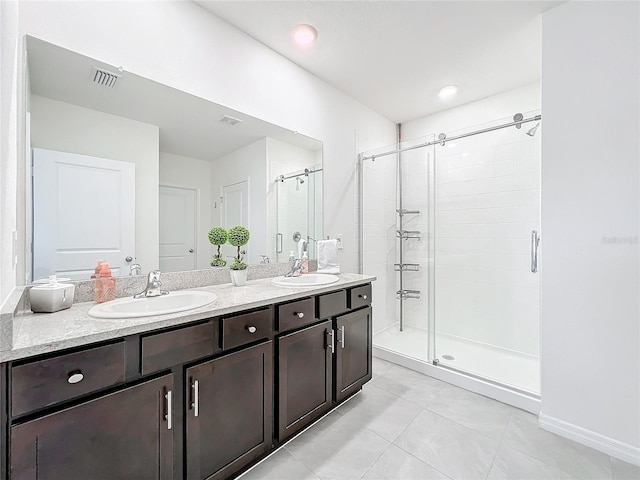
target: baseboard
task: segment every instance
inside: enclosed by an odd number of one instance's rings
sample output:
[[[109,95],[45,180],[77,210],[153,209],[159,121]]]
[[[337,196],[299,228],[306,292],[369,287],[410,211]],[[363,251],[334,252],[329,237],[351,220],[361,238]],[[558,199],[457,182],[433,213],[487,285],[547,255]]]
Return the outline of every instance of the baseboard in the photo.
[[[632,446],[606,436],[547,415],[541,412],[539,413],[539,426],[546,430],[600,451],[625,462],[640,466],[640,448]]]

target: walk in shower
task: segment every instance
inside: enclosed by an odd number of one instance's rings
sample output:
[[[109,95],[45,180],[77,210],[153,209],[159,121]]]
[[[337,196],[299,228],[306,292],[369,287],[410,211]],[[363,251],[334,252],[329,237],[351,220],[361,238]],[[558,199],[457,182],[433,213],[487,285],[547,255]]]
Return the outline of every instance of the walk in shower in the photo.
[[[444,371],[534,399],[539,395],[539,309],[538,236],[540,221],[540,112],[529,112],[452,132],[440,133],[363,153],[359,157],[360,265],[363,273],[377,276],[373,293],[376,309],[374,321],[374,354],[421,371]]]

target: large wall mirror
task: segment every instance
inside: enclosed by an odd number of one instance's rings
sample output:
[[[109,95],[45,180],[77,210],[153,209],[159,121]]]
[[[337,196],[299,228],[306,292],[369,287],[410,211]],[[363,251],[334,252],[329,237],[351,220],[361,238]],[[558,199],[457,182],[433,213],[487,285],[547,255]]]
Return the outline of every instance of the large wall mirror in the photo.
[[[209,268],[217,248],[209,243],[208,233],[212,226],[230,227],[239,224],[250,228],[251,236],[244,259],[250,264],[287,260],[292,250],[296,256],[303,242],[322,237],[322,142],[227,108],[32,37],[27,37],[27,146],[31,153],[32,180],[27,196],[27,210],[31,216],[26,237],[32,239],[32,253],[25,266],[28,282],[53,274],[74,279],[88,279],[98,260],[110,261],[114,275],[129,275],[133,264],[140,264],[144,273],[157,268],[167,272]],[[228,245],[221,248],[223,256],[232,256],[236,249]]]

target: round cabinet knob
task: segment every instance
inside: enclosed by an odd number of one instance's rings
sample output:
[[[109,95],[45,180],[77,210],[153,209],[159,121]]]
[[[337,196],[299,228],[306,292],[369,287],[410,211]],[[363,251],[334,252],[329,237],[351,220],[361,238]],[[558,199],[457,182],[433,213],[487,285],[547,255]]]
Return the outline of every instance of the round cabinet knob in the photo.
[[[68,378],[68,383],[71,384],[76,384],[82,381],[84,377],[84,376],[80,370],[76,370],[69,373]]]
[[[254,326],[247,326],[246,328],[249,332],[250,333],[252,334],[256,332],[257,330],[258,329]]]
[[[367,295],[366,294],[365,295],[361,295],[359,296],[365,300],[367,299]]]
[[[134,259],[130,256],[127,256],[125,259],[126,262],[130,262]]]
[[[302,318],[304,317],[304,313],[302,312],[294,312],[294,315],[298,317],[298,318]]]

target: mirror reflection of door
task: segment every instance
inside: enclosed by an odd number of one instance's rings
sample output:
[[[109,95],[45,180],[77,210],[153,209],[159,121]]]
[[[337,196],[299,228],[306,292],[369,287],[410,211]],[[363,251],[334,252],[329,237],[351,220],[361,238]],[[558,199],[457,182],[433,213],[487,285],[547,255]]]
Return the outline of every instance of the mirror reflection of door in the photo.
[[[114,276],[127,275],[129,271],[127,257],[135,258],[135,164],[90,156],[33,148],[33,279],[47,278],[51,274],[78,280],[90,278],[99,259],[109,262]]]
[[[165,186],[160,185],[159,191],[159,266],[161,271],[181,271],[192,270],[196,268],[196,255],[195,251],[196,241],[196,201],[197,193],[195,189]]]
[[[233,226],[240,225],[249,228],[248,208],[249,204],[248,191],[248,180],[242,182],[226,185],[222,187],[221,196],[221,225],[227,230]],[[233,262],[227,257],[234,257],[237,253],[237,248],[227,244],[222,247],[221,251],[224,258],[228,261],[228,266]],[[249,244],[240,249],[247,252],[244,257],[246,262]]]

